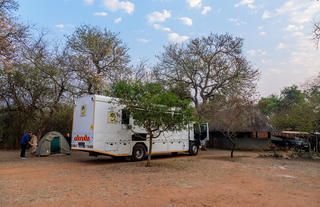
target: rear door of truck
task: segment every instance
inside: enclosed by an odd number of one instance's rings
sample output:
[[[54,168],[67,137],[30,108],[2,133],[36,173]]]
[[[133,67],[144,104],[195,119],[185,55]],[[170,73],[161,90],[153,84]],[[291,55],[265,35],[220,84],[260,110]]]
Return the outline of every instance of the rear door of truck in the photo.
[[[75,100],[74,112],[73,119],[72,143],[72,149],[85,150],[89,150],[93,149],[93,138],[94,116],[94,101],[93,96],[86,96]]]

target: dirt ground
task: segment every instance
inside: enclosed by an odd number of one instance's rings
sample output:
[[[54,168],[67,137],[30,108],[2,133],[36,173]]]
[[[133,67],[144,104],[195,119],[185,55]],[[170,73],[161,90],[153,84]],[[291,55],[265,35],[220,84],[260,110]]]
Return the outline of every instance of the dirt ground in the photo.
[[[26,160],[20,160],[18,151],[0,151],[0,206],[111,206],[124,207],[131,206],[150,207],[217,206],[232,206],[275,207],[279,206],[320,207],[320,161],[288,160],[258,157],[258,153],[250,152],[235,152],[235,158],[230,160],[228,151],[209,150],[196,156],[181,155],[175,156],[168,155],[154,156],[152,168],[145,167],[146,162],[133,162],[113,159],[106,157],[89,157],[87,152],[72,152],[72,155],[56,155],[48,157],[30,157]]]

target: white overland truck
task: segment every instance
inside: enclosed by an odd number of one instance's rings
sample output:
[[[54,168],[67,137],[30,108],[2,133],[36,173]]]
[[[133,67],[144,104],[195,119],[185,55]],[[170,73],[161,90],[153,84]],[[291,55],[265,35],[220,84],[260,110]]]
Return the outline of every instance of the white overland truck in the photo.
[[[132,159],[138,161],[143,160],[146,156],[148,151],[149,141],[145,130],[134,125],[134,120],[128,114],[124,106],[119,104],[116,98],[107,97],[99,95],[90,95],[75,100],[72,133],[72,142],[71,144],[72,150],[78,150],[88,152],[90,156],[107,155],[117,157],[132,157]],[[163,133],[157,138],[153,138],[153,154],[166,153],[188,152],[192,155],[197,155],[200,144],[208,140],[209,136],[207,123],[202,123],[198,130],[194,130],[193,124],[188,125],[185,130],[177,131],[168,131]]]

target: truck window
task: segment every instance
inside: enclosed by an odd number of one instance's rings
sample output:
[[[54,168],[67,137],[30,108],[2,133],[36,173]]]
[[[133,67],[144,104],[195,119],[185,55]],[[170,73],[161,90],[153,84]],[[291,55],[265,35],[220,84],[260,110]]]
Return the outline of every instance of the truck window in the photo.
[[[122,114],[121,123],[124,124],[128,125],[129,124],[130,116],[130,112],[127,110],[122,110]]]
[[[147,137],[147,134],[145,133],[136,133],[132,135],[132,141],[145,141]]]

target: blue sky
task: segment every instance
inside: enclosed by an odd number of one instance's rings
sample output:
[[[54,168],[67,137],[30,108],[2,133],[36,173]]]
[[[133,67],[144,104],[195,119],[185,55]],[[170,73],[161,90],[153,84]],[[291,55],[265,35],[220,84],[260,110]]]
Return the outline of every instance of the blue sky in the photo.
[[[252,64],[260,70],[261,76],[258,85],[258,90],[263,97],[274,93],[278,94],[283,87],[295,84],[300,85],[320,72],[320,49],[316,48],[312,38],[312,26],[315,21],[320,21],[320,2],[312,0],[194,0],[18,0],[20,7],[17,13],[23,22],[35,25],[39,28],[46,30],[53,41],[63,43],[65,35],[71,34],[76,26],[83,24],[89,24],[109,29],[113,32],[119,33],[119,37],[128,45],[133,64],[142,58],[148,59],[151,66],[158,60],[154,57],[161,53],[164,45],[175,42],[182,43],[191,38],[207,35],[211,32],[220,34],[227,33],[244,38],[244,54]]]

